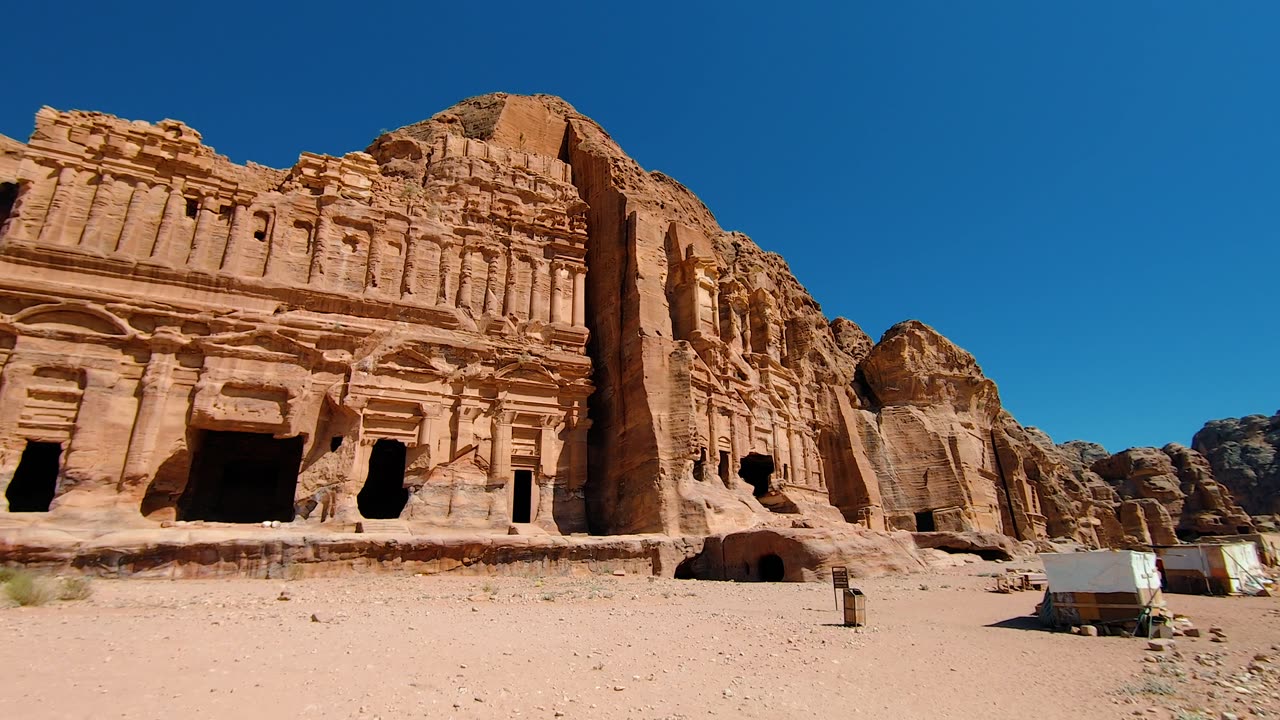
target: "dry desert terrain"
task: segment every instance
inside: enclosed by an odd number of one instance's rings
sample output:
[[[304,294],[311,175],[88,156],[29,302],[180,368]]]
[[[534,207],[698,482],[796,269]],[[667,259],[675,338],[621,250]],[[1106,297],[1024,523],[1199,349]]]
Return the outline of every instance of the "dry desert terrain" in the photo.
[[[820,584],[743,584],[600,574],[581,577],[358,576],[307,580],[94,581],[91,599],[0,610],[0,693],[11,718],[806,718],[1168,718],[1280,717],[1280,686],[1269,658],[1280,649],[1280,599],[1169,596],[1170,606],[1204,628],[1221,627],[1227,642],[1178,637],[1175,653],[1152,653],[1143,639],[1085,637],[1041,631],[1027,615],[1039,599],[1034,593],[994,594],[990,574],[1031,563],[973,563],[928,573],[854,581],[868,595],[869,627],[854,630],[840,625],[831,588]]]

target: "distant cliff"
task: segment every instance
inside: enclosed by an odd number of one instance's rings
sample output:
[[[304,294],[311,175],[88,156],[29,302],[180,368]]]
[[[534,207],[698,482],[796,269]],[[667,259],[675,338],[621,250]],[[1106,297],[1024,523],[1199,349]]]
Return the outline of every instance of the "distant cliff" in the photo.
[[[1269,418],[1263,415],[1254,415],[1210,421],[1193,437],[1192,446],[1209,460],[1216,480],[1227,487],[1244,509],[1252,515],[1280,515],[1280,411]]]

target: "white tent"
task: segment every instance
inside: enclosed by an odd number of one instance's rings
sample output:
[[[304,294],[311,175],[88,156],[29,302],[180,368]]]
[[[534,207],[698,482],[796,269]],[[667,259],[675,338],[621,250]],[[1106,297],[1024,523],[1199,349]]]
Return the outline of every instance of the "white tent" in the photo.
[[[1090,624],[1119,627],[1129,632],[1136,632],[1149,623],[1152,617],[1163,614],[1164,606],[1155,554],[1148,552],[1124,551],[1096,551],[1080,553],[1051,553],[1041,554],[1048,583],[1045,600],[1040,607],[1040,615],[1047,624],[1056,626]]]
[[[1143,590],[1158,590],[1160,586],[1159,576],[1156,566],[1156,554],[1148,552],[1126,551],[1095,551],[1079,553],[1046,553],[1040,555],[1044,565],[1050,592],[1059,593],[1131,593]]]
[[[1208,543],[1157,548],[1164,571],[1167,584],[1170,592],[1240,594],[1258,594],[1268,582],[1255,546],[1251,541],[1221,544]]]

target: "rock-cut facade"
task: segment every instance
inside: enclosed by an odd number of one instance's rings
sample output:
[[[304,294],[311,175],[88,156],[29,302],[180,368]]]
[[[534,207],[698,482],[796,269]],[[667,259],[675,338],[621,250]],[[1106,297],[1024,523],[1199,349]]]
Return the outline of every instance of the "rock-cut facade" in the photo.
[[[1023,541],[1067,536],[1092,545],[1119,545],[1178,522],[1116,490],[1074,455],[1013,420],[973,357],[921,322],[902,322],[875,343],[848,319],[828,320],[778,256],[721,227],[697,197],[666,175],[641,170],[598,125],[555,97],[496,94],[470,99],[420,123],[383,134],[365,151],[334,157],[304,153],[289,170],[231,163],[180,121],[130,122],[98,113],[39,110],[30,141],[0,143],[0,508],[110,524],[295,522],[340,532],[376,519],[427,532],[459,529],[551,533],[709,535],[765,526],[992,533]],[[1194,503],[1195,527],[1231,529],[1248,521],[1223,492]]]

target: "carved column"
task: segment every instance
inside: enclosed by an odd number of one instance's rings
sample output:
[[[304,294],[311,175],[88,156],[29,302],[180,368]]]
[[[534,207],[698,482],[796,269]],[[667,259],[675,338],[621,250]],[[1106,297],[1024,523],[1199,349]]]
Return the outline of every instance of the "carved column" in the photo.
[[[508,256],[507,276],[504,290],[503,309],[503,315],[510,316],[517,314],[517,287],[519,274],[518,259],[516,253],[509,253]]]
[[[136,246],[136,242],[130,240],[137,234],[142,222],[145,211],[145,204],[149,190],[147,183],[139,181],[136,182],[127,207],[125,216],[119,235],[113,248],[115,252],[125,252],[132,247]]]
[[[563,322],[563,281],[564,265],[560,262],[553,262],[551,266],[550,316],[550,322],[554,324]]]
[[[162,261],[167,260],[174,250],[174,236],[185,211],[185,200],[180,186],[175,186],[168,189],[168,194],[163,213],[151,251],[149,255]]]
[[[731,411],[726,417],[729,424],[730,442],[730,459],[728,476],[725,481],[727,487],[732,488],[736,486],[738,474],[738,467],[743,453],[737,427],[738,423]]]
[[[422,235],[418,239],[420,258],[416,292],[421,301],[434,305],[439,303],[439,291],[441,246],[437,237]]]
[[[434,467],[436,456],[434,427],[440,411],[439,405],[424,403],[419,407],[422,416],[419,424],[417,436],[417,444],[419,448],[423,448],[427,456],[426,473]]]
[[[207,195],[202,198],[196,220],[190,252],[187,259],[187,264],[195,268],[204,269],[212,263],[211,252],[209,246],[212,236],[214,222],[217,216],[218,201],[216,197]]]
[[[716,337],[721,337],[722,331],[720,324],[719,297],[718,286],[713,283],[706,288],[711,304],[712,331]]]
[[[100,237],[102,221],[112,204],[112,194],[111,190],[114,180],[110,174],[104,173],[100,178],[92,199],[85,225],[79,237],[79,245],[97,249],[105,246],[104,239]]]
[[[456,425],[457,429],[453,457],[457,457],[465,448],[474,444],[474,420],[479,416],[481,408],[463,401],[459,404],[456,414]]]
[[[805,486],[809,485],[808,480],[803,471],[803,451],[801,445],[801,437],[799,428],[793,424],[788,431],[790,459],[790,471],[793,484]]]
[[[405,299],[417,298],[421,289],[419,277],[424,241],[418,231],[411,224],[405,236],[404,262],[401,275],[400,292],[401,297]]]
[[[529,318],[533,320],[546,321],[548,317],[549,303],[547,295],[547,289],[549,282],[543,282],[547,279],[548,263],[543,259],[534,257],[532,269]]]
[[[509,496],[513,490],[511,463],[512,445],[512,422],[514,418],[514,411],[500,409],[493,415],[491,446],[489,488],[499,500],[500,506],[493,511],[505,521],[510,519],[511,498]]]
[[[151,356],[139,383],[140,388],[137,411],[127,450],[120,488],[145,484],[150,478],[153,468],[153,451],[157,435],[162,424],[165,401],[172,386],[172,371],[176,363],[176,352],[180,346],[180,339],[162,330],[153,339]]]
[[[471,251],[464,248],[461,258],[461,264],[457,307],[467,310],[472,310],[473,280],[473,273],[471,259]]]
[[[585,327],[585,282],[586,268],[574,268],[573,273],[573,305],[572,322],[575,327]]]
[[[63,167],[58,173],[57,184],[46,215],[45,220],[38,237],[38,241],[43,244],[61,244],[66,222],[70,213],[75,198],[76,184],[78,173],[76,169],[71,167]]]
[[[327,254],[333,225],[328,204],[321,204],[315,228],[307,279],[307,284],[319,287],[326,285],[325,278]]]
[[[781,426],[779,414],[771,409],[770,414],[770,422],[772,430],[772,445],[770,453],[774,459],[775,467],[770,485],[776,484],[781,485],[785,474],[789,480],[789,471],[784,474],[784,465],[789,464],[784,462],[783,453],[783,443],[782,436],[786,429]]]
[[[439,244],[439,264],[438,268],[439,296],[438,305],[452,306],[454,296],[451,273],[449,263],[449,254],[452,244],[442,240]]]
[[[238,269],[240,256],[243,246],[243,241],[248,232],[249,212],[248,206],[236,203],[233,208],[232,218],[220,269],[226,272],[234,274]]]
[[[719,437],[717,425],[718,412],[714,401],[712,397],[708,395],[706,404],[708,432],[707,453],[707,462],[718,469],[719,463]]]
[[[486,279],[486,285],[483,310],[484,314],[497,314],[499,310],[497,296],[497,291],[500,280],[497,253],[486,253],[485,258],[487,266]]]
[[[539,439],[539,463],[541,473],[546,476],[556,476],[558,454],[557,450],[558,442],[556,428],[563,419],[557,415],[544,415],[541,419],[541,429]]]
[[[384,239],[381,225],[375,224],[370,232],[364,289],[366,293],[376,293],[380,291],[381,276],[383,265],[383,247]]]

